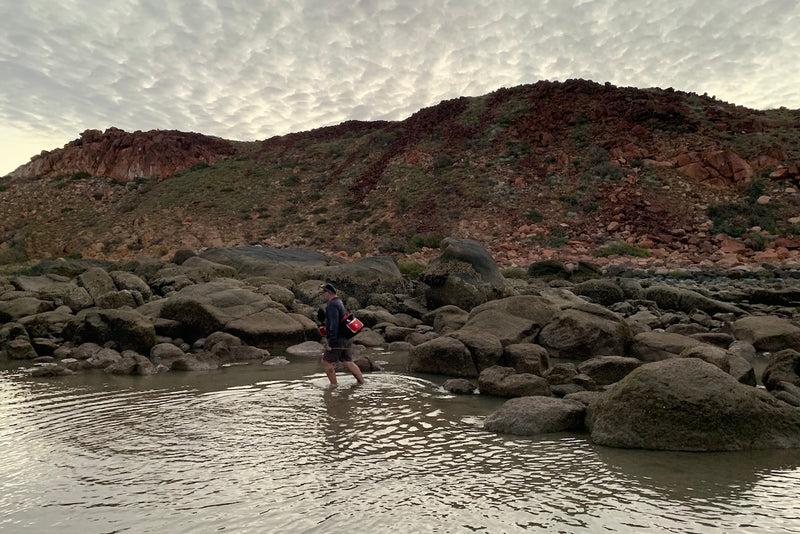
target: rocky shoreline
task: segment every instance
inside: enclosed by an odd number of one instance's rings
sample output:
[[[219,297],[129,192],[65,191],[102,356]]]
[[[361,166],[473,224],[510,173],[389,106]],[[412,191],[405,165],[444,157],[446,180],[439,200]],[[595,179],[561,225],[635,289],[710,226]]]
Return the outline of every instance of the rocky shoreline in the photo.
[[[523,435],[562,431],[587,431],[596,443],[619,447],[680,450],[727,450],[800,447],[800,270],[791,265],[669,270],[639,265],[539,259],[513,277],[504,277],[489,252],[475,241],[448,239],[418,278],[403,277],[394,259],[380,256],[350,260],[306,250],[251,247],[180,252],[170,261],[147,258],[115,263],[84,260],[46,261],[18,274],[0,277],[0,361],[22,364],[33,376],[56,376],[100,368],[111,374],[148,375],[161,372],[208,371],[235,364],[288,364],[289,360],[269,354],[279,349],[293,357],[317,357],[322,351],[314,318],[322,300],[319,283],[331,280],[367,328],[355,337],[356,347],[379,347],[408,352],[408,372],[441,374],[449,378],[443,386],[451,392],[506,397],[510,400],[484,421],[486,430]],[[379,371],[379,366],[361,352],[356,362],[366,372]],[[758,356],[769,360],[759,377],[752,364]]]

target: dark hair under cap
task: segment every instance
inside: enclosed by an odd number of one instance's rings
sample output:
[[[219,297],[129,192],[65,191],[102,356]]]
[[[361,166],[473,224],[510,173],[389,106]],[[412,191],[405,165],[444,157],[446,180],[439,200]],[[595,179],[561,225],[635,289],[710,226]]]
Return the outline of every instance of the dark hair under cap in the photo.
[[[320,286],[323,291],[333,293],[331,294],[336,294],[337,292],[335,287],[330,283],[325,283]]]

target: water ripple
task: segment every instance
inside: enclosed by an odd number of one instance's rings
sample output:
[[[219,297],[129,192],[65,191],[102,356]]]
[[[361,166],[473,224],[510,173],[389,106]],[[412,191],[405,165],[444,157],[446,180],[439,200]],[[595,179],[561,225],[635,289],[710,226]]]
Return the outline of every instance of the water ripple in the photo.
[[[391,532],[400,527],[410,531],[443,532],[588,532],[605,531],[674,532],[787,532],[800,529],[800,508],[794,495],[800,484],[800,458],[784,451],[705,455],[616,450],[593,446],[584,436],[569,433],[524,439],[483,432],[482,419],[500,404],[496,399],[454,397],[424,378],[387,373],[370,376],[366,386],[325,388],[325,376],[318,372],[277,380],[253,380],[244,369],[208,377],[229,383],[186,386],[158,378],[148,382],[105,377],[44,382],[13,374],[0,375],[0,481],[0,530],[31,532],[57,529],[63,532],[207,532],[220,529],[238,532]]]

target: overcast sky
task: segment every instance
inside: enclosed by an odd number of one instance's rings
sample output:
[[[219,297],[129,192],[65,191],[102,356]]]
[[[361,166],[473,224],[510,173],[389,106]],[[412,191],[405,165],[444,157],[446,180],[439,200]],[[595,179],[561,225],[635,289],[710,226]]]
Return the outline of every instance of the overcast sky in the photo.
[[[714,95],[722,100],[754,108],[800,107],[800,2],[793,0],[379,0],[350,1],[320,0],[0,0],[0,177],[40,152],[60,147],[87,129],[118,127],[126,130],[177,129],[241,140],[261,139],[350,120],[401,120],[424,107],[458,96],[478,96],[499,88],[545,80],[588,79],[623,86],[672,88]]]

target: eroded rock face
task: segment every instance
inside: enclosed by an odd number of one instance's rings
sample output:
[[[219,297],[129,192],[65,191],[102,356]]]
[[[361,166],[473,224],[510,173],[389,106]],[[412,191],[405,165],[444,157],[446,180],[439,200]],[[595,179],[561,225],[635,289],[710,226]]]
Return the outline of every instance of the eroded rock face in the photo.
[[[153,130],[145,132],[138,131],[131,133],[112,127],[103,132],[96,130],[85,130],[80,138],[68,143],[62,148],[42,153],[11,173],[12,177],[25,178],[38,176],[49,177],[72,175],[78,172],[85,172],[95,176],[103,176],[122,182],[128,182],[138,178],[166,178],[181,170],[199,163],[210,163],[217,159],[233,155],[236,151],[229,141],[196,133]]]
[[[713,186],[721,187],[733,184],[748,184],[752,178],[754,171],[750,164],[728,148],[712,148],[699,152],[687,152],[680,155],[676,158],[676,163],[681,171],[695,179]]]
[[[716,366],[696,358],[674,358],[644,365],[631,372],[589,406],[587,414],[587,425],[591,432],[591,439],[598,444],[616,447],[664,450],[713,451],[800,447],[800,410],[776,399],[764,390],[742,384]]]

